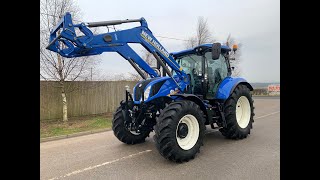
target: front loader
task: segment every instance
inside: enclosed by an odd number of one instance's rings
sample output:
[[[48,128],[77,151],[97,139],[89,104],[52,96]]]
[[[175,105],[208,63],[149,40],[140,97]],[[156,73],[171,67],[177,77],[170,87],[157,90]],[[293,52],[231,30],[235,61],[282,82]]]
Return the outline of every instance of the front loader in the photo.
[[[196,47],[178,52],[169,53],[154,36],[144,18],[73,24],[70,12],[66,13],[50,34],[50,41],[47,49],[55,52],[66,58],[96,55],[106,52],[116,52],[126,59],[141,76],[143,80],[139,81],[135,86],[131,95],[129,90],[125,91],[126,97],[115,111],[112,123],[112,128],[115,136],[124,143],[129,144],[143,143],[151,131],[155,131],[154,140],[159,153],[165,158],[177,162],[184,162],[194,158],[202,146],[205,133],[206,125],[219,129],[223,136],[232,139],[242,139],[247,137],[252,127],[254,113],[253,100],[250,92],[254,89],[245,79],[237,77],[231,77],[232,69],[230,65],[230,55],[236,51],[235,47],[232,49],[219,43],[203,44]],[[89,27],[111,26],[139,21],[140,26],[129,29],[99,34],[93,34]],[[157,59],[157,67],[152,69],[127,43],[139,43]],[[78,35],[80,31],[83,35]]]

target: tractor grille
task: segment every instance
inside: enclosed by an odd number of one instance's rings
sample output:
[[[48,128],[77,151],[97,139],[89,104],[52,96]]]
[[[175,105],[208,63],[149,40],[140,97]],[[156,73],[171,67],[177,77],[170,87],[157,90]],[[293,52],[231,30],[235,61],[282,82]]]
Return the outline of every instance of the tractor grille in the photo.
[[[135,87],[135,92],[134,97],[135,101],[139,101],[140,99],[143,95],[145,87],[153,80],[155,79],[149,79],[138,83]]]

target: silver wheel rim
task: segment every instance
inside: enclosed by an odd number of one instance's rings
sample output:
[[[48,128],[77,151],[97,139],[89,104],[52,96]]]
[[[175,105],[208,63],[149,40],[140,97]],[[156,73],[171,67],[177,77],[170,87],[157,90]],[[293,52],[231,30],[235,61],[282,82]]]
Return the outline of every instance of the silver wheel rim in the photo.
[[[188,150],[192,148],[197,143],[199,136],[199,125],[197,119],[193,115],[189,114],[187,114],[181,118],[177,126],[176,131],[176,137],[178,145],[184,150]],[[178,128],[180,123],[184,123],[187,125],[188,129],[188,133],[186,137],[182,138],[181,139],[178,135]]]
[[[129,132],[134,135],[140,135],[140,133],[135,132],[137,131],[132,131],[130,130]]]
[[[246,128],[248,125],[250,120],[251,114],[251,109],[249,101],[247,97],[245,96],[241,96],[238,100],[236,106],[236,117],[238,125],[242,128]]]

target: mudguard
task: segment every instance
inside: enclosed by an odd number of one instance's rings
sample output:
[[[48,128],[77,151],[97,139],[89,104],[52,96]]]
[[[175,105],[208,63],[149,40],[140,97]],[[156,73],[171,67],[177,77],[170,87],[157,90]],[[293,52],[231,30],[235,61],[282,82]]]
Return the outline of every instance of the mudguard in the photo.
[[[206,105],[200,98],[195,95],[191,94],[173,94],[175,95],[171,95],[171,97],[179,97],[183,99],[192,101],[196,103],[198,106],[199,104],[200,109],[207,115],[207,110]]]
[[[243,84],[247,86],[250,90],[251,91],[253,91],[253,87],[243,78],[237,77],[236,78],[230,77],[226,77],[220,84],[218,88],[218,90],[215,97],[216,99],[220,99],[224,100],[228,99],[228,98],[233,91],[235,87],[239,84]]]

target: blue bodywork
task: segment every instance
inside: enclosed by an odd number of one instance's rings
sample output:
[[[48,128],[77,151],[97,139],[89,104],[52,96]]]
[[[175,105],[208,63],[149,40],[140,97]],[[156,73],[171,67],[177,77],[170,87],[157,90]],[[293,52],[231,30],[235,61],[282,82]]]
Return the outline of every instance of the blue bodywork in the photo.
[[[149,95],[148,99],[144,100],[145,103],[153,100],[159,97],[167,96],[169,95],[171,90],[176,91],[177,91],[177,87],[174,82],[170,77],[160,77],[155,80],[150,82],[144,89],[144,91],[149,87],[151,86],[151,92],[153,87],[153,85],[162,81],[165,81],[163,85],[161,87],[157,93],[150,97]],[[141,99],[134,99],[134,103],[136,104],[140,104],[141,103]],[[133,90],[133,94],[135,94],[135,90],[137,86],[138,85],[136,85]],[[173,77],[177,79],[179,78],[175,77]]]
[[[170,95],[177,94],[184,92],[185,88],[190,84],[188,76],[175,60],[175,58],[190,54],[196,53],[197,48],[211,48],[213,44],[204,44],[194,48],[169,54],[166,50],[154,36],[149,28],[145,19],[143,18],[138,19],[141,25],[130,29],[98,34],[93,34],[86,23],[73,24],[70,12],[65,14],[65,15],[51,32],[50,35],[50,41],[47,49],[58,53],[62,56],[68,58],[85,56],[96,55],[106,52],[116,52],[121,55],[124,59],[132,61],[135,63],[151,77],[148,78],[155,78],[143,89],[145,90],[151,86],[151,90],[152,92],[153,85],[162,81],[165,81],[157,93],[143,101],[146,103],[162,96],[170,97]],[[171,77],[161,77],[127,44],[129,43],[139,43],[147,50],[151,53],[156,53],[175,73],[175,75]],[[227,77],[222,81],[216,94],[216,98],[224,100],[228,98],[234,87],[239,83],[247,83],[243,78],[237,78]],[[221,52],[223,53],[232,50],[227,46],[221,46]],[[75,28],[77,28],[84,34],[81,36],[77,36]],[[135,104],[141,104],[141,99],[134,99]],[[137,87],[135,86],[133,91],[135,92]],[[60,45],[64,43],[64,48]]]

